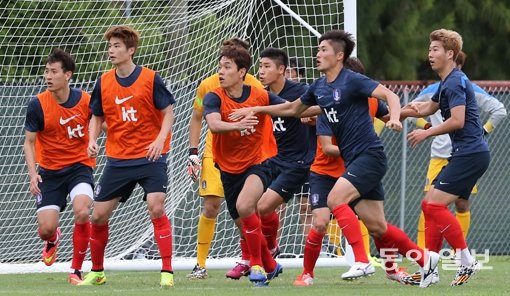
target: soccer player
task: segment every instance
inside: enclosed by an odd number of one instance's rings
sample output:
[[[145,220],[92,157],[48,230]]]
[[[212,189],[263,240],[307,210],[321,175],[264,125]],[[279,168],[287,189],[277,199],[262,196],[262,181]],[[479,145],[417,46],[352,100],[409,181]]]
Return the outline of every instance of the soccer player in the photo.
[[[474,83],[472,84],[475,95],[476,101],[481,112],[488,114],[489,118],[482,128],[485,135],[490,134],[506,116],[507,112],[503,104]],[[451,142],[448,134],[442,134],[434,137],[431,144],[431,157],[428,168],[424,193],[428,192],[432,182],[438,175],[441,169],[448,163],[448,159],[451,155]],[[467,238],[470,225],[470,205],[469,201],[461,197],[455,201],[455,215],[461,227],[464,238]],[[440,110],[429,116],[430,122],[422,118],[416,120],[417,127],[428,128],[441,124],[443,121]],[[430,100],[437,91],[440,83],[437,82],[430,85],[423,90],[414,101],[417,102],[424,102]],[[417,244],[424,249],[425,246],[425,227],[423,211],[419,217]],[[466,54],[461,50],[455,59],[456,67],[461,69],[465,62]],[[477,185],[472,188],[471,194],[477,194]]]
[[[265,138],[273,138],[271,121],[267,115],[249,116],[239,121],[228,120],[228,115],[235,109],[246,107],[282,103],[286,101],[268,92],[244,84],[245,75],[251,64],[251,58],[249,53],[245,48],[234,46],[224,46],[220,56],[218,72],[221,87],[207,94],[204,99],[204,114],[209,128],[213,134],[213,156],[215,164],[219,168],[228,210],[233,220],[240,219],[243,227],[244,237],[249,248],[251,269],[249,277],[250,281],[263,285],[283,271],[281,267],[273,258],[269,252],[266,241],[261,231],[261,222],[256,212],[256,204],[270,183],[270,168],[265,162],[269,157],[268,153],[263,153]],[[272,156],[276,155],[276,146],[272,146]]]
[[[303,67],[301,62],[295,57],[291,57],[293,58],[289,58],[288,66],[285,71],[285,78],[292,81],[300,83],[303,78],[304,80],[305,74],[305,68]]]
[[[431,282],[431,272],[438,266],[439,254],[432,252],[426,252],[411,241],[402,230],[386,222],[383,209],[384,194],[381,181],[386,171],[387,165],[382,143],[375,133],[368,111],[368,97],[375,97],[387,101],[391,116],[385,127],[399,131],[402,126],[399,120],[400,108],[398,96],[380,84],[363,75],[344,68],[343,63],[350,55],[355,45],[351,34],[340,30],[334,30],[321,35],[317,60],[317,69],[325,75],[315,81],[301,98],[291,103],[272,106],[260,106],[236,111],[229,118],[237,119],[253,112],[254,114],[265,113],[275,116],[299,116],[312,105],[320,106],[338,142],[338,146],[347,169],[336,183],[328,196],[327,202],[339,224],[344,235],[354,251],[355,263],[342,277],[345,281],[373,274],[375,270],[368,258],[362,241],[360,227],[354,210],[365,224],[374,240],[380,253],[396,248],[400,254],[408,255],[417,262],[423,270],[420,286],[427,287]]]
[[[466,75],[455,66],[455,60],[462,48],[462,37],[455,31],[443,29],[433,31],[430,35],[430,42],[428,58],[432,69],[440,76],[441,80],[438,90],[428,102],[412,102],[405,107],[414,111],[413,117],[422,117],[434,114],[437,110],[441,110],[441,114],[444,119],[443,123],[425,130],[417,129],[408,134],[408,140],[413,147],[429,137],[449,133],[452,144],[452,153],[447,164],[434,180],[422,203],[422,208],[425,218],[425,238],[427,248],[433,251],[438,251],[441,247],[443,236],[460,256],[460,266],[451,285],[455,286],[464,284],[480,269],[480,265],[471,255],[468,248],[459,223],[455,217],[448,209],[448,205],[455,202],[458,198],[468,199],[472,189],[478,180],[488,168],[490,160],[490,154],[487,142],[485,138],[473,87]]]
[[[198,181],[198,175],[200,174],[199,194],[203,199],[203,210],[199,218],[197,233],[197,263],[192,271],[187,277],[191,279],[204,279],[208,277],[206,266],[206,261],[214,235],[216,219],[219,213],[224,196],[224,192],[220,177],[220,172],[215,166],[212,153],[212,133],[208,130],[202,162],[201,164],[198,155],[198,150],[203,114],[203,99],[206,94],[220,87],[219,73],[217,73],[202,81],[198,88],[196,97],[193,104],[193,110],[190,122],[188,172],[194,182]],[[236,264],[233,269],[226,273],[226,277],[234,279],[238,279],[243,276],[248,275],[250,267],[249,262],[250,259],[249,252],[246,242],[242,235],[242,226],[239,220],[235,220],[237,226],[241,234],[240,239],[241,251],[241,261]],[[249,50],[249,43],[238,38],[231,38],[223,42],[221,46],[239,46]],[[252,75],[247,72],[244,83],[263,90],[263,85]]]
[[[113,26],[103,35],[108,42],[108,53],[110,60],[115,67],[98,78],[91,99],[92,116],[90,124],[90,140],[88,146],[89,156],[96,157],[99,149],[97,142],[103,121],[107,124],[106,147],[107,163],[96,190],[95,201],[91,219],[92,223],[90,245],[91,249],[92,269],[80,285],[100,285],[106,282],[103,264],[105,250],[109,235],[108,223],[113,210],[128,199],[137,183],[143,188],[145,193],[143,198],[146,202],[149,215],[154,227],[154,236],[162,259],[161,279],[160,283],[162,287],[173,287],[172,252],[172,230],[164,205],[168,180],[167,173],[167,157],[170,147],[171,129],[174,117],[172,106],[176,101],[167,89],[160,76],[154,71],[134,63],[133,59],[139,43],[139,33],[128,26]]]
[[[26,115],[24,151],[30,180],[30,192],[35,196],[39,236],[45,243],[42,254],[42,260],[46,266],[52,265],[57,257],[57,249],[60,242],[61,233],[58,227],[59,215],[66,207],[67,203],[66,199],[69,194],[73,208],[74,218],[72,271],[68,276],[68,282],[75,285],[82,281],[81,269],[89,243],[90,232],[89,211],[92,204],[93,194],[93,178],[92,169],[96,164],[95,159],[89,157],[86,151],[89,138],[87,131],[91,114],[89,107],[90,95],[83,91],[69,86],[69,82],[75,70],[75,61],[70,54],[61,49],[54,49],[48,57],[44,73],[44,77],[47,87],[46,91],[39,94],[29,102]],[[39,171],[36,170],[36,162],[39,162]]]
[[[271,184],[258,202],[257,207],[262,225],[262,231],[267,241],[267,245],[274,258],[279,252],[277,241],[277,234],[280,222],[276,209],[281,205],[288,202],[301,188],[308,178],[310,166],[315,156],[315,142],[310,143],[311,136],[309,126],[303,124],[299,118],[291,117],[273,117],[273,132],[277,142],[278,154],[268,160],[267,164],[271,167]],[[305,84],[298,83],[285,78],[285,72],[288,65],[288,57],[286,52],[280,49],[272,48],[266,48],[260,53],[259,64],[259,79],[271,93],[275,94],[289,102],[296,100],[305,93],[308,88]]]

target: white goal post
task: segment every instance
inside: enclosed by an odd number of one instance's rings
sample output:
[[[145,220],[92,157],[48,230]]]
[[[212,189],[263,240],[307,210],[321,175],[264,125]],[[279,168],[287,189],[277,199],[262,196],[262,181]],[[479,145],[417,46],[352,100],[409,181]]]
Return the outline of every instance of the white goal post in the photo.
[[[132,26],[141,33],[141,45],[135,57],[136,62],[158,71],[176,98],[174,129],[168,169],[169,183],[166,210],[171,220],[174,234],[174,269],[191,269],[195,263],[197,223],[202,209],[196,186],[185,173],[188,147],[188,124],[196,89],[200,81],[215,72],[220,42],[236,36],[250,41],[253,60],[252,74],[257,72],[257,56],[266,47],[277,47],[286,50],[290,57],[297,57],[306,71],[306,83],[320,76],[314,65],[318,37],[327,30],[355,28],[356,1],[347,0],[236,0],[108,1],[94,0],[72,1],[43,1],[21,0],[7,2],[0,15],[0,155],[0,267],[0,273],[60,271],[67,271],[72,257],[72,237],[73,217],[69,206],[61,215],[60,225],[64,238],[59,248],[57,263],[49,269],[40,262],[42,243],[37,234],[37,225],[34,200],[28,190],[28,179],[23,154],[25,108],[30,99],[45,88],[42,77],[45,59],[53,48],[62,47],[76,58],[77,68],[72,85],[91,91],[98,76],[111,67],[106,56],[106,43],[102,36],[110,26],[124,24]],[[110,222],[110,236],[106,252],[105,268],[129,270],[160,269],[158,253],[153,240],[153,228],[143,201],[141,188],[137,187],[129,201],[116,209]],[[280,260],[287,267],[301,267],[304,241],[310,220],[304,220],[299,208],[306,207],[308,190],[306,186],[281,212],[280,247],[284,255]],[[237,231],[224,205],[217,221],[216,232],[208,261],[208,268],[230,268],[240,254]],[[336,255],[335,239],[327,239],[317,266],[333,266],[346,265],[345,257]],[[105,157],[99,157],[95,174],[96,182],[104,169]],[[201,134],[205,140],[205,124]],[[86,262],[84,269],[90,268],[90,262]]]

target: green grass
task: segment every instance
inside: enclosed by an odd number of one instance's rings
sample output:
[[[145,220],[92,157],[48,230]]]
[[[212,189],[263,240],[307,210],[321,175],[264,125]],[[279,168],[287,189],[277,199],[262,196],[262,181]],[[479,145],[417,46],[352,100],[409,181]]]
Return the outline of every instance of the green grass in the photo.
[[[386,279],[382,270],[378,268],[375,276],[351,282],[342,281],[338,276],[348,268],[317,268],[315,285],[307,287],[294,287],[292,284],[300,269],[285,269],[283,274],[271,282],[270,288],[253,288],[247,278],[243,278],[239,281],[228,280],[224,276],[225,270],[209,270],[210,279],[205,280],[197,280],[191,281],[186,279],[187,271],[175,271],[175,286],[169,290],[163,290],[159,288],[159,272],[107,272],[108,283],[102,286],[84,287],[71,286],[67,282],[67,274],[59,273],[47,273],[12,275],[0,275],[0,295],[145,295],[188,295],[192,296],[207,295],[229,296],[260,295],[264,294],[273,295],[314,295],[318,296],[339,295],[404,295],[408,296],[429,295],[510,295],[510,285],[507,285],[510,278],[510,257],[491,257],[486,266],[492,266],[493,270],[482,270],[467,285],[456,287],[449,287],[449,283],[454,275],[454,271],[440,270],[441,282],[424,290],[414,286],[403,286]],[[417,268],[410,265],[409,270],[413,271]]]

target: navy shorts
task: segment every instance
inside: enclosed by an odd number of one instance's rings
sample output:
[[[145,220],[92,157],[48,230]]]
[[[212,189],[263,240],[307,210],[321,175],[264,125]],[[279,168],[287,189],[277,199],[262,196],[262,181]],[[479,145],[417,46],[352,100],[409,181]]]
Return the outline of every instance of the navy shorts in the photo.
[[[121,197],[120,202],[126,202],[133,191],[137,183],[143,188],[144,192],[143,200],[145,201],[148,193],[161,192],[166,193],[168,181],[167,170],[167,163],[154,162],[154,163],[145,164],[136,166],[124,167],[106,166],[102,175],[99,183],[96,187],[94,201],[106,201]]]
[[[267,162],[261,164],[252,166],[248,168],[245,172],[238,174],[233,174],[225,172],[220,169],[220,173],[221,179],[223,186],[225,195],[225,199],[229,213],[233,220],[239,218],[239,214],[237,210],[236,205],[238,197],[244,186],[246,179],[251,175],[256,175],[260,178],[262,182],[264,187],[264,192],[267,188],[267,187],[271,180],[271,169]]]
[[[62,213],[67,205],[67,197],[73,188],[80,183],[85,183],[90,184],[93,189],[94,184],[92,167],[81,164],[81,162],[60,170],[48,170],[41,168],[39,172],[43,182],[38,184],[41,191],[40,195],[36,196],[36,205],[37,209],[47,206],[54,205],[59,206]]]
[[[328,207],[327,203],[327,199],[329,194],[331,190],[334,186],[337,180],[337,179],[329,176],[315,173],[310,171],[310,176],[309,180],[310,188],[309,202],[311,206],[312,210],[320,208],[326,208]]]
[[[277,193],[284,199],[285,203],[288,203],[295,193],[299,192],[303,185],[307,181],[309,174],[309,167],[298,167],[284,164],[272,158],[268,160],[268,163],[271,168],[272,181],[269,188]]]
[[[488,168],[490,161],[490,152],[486,151],[487,152],[480,152],[467,155],[454,156],[450,158],[448,163],[441,171],[432,183],[434,187],[442,191],[459,196],[459,198],[468,200],[472,190],[478,180],[485,172]]]
[[[347,167],[342,177],[348,180],[357,190],[360,194],[359,198],[350,203],[351,207],[354,207],[357,202],[362,199],[371,200],[384,200],[384,190],[381,182],[387,170],[387,160],[383,149],[368,149],[356,157]]]

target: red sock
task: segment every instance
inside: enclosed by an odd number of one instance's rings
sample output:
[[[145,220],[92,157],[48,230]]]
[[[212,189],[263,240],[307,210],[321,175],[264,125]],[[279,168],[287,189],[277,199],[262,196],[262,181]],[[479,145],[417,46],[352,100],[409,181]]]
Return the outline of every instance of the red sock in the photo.
[[[439,253],[442,246],[443,238],[439,229],[436,224],[435,219],[431,214],[428,208],[428,204],[424,199],[421,204],[425,219],[425,242],[426,248],[430,250]]]
[[[242,236],[240,239],[241,257],[241,259],[244,260],[249,261],[251,256],[250,255],[250,254],[247,242],[246,241]]]
[[[50,243],[55,243],[57,239],[57,231],[56,228],[53,234],[50,238],[46,239],[44,239],[41,233],[41,231],[38,227],[38,234],[41,239],[41,240],[46,241]]]
[[[73,236],[73,257],[71,267],[70,269],[81,270],[83,262],[85,258],[90,238],[90,222],[88,221],[82,224],[75,223],[74,227]]]
[[[262,227],[262,232],[265,237],[267,242],[267,246],[269,250],[273,250],[277,245],[277,234],[279,226],[279,219],[278,215],[274,210],[271,214],[264,216],[260,216]]]
[[[272,256],[267,246],[267,242],[263,235],[261,234],[260,244],[261,258],[263,266],[266,272],[272,272],[275,270],[276,266],[276,262],[274,258]]]
[[[398,266],[395,262],[395,261],[397,257],[397,252],[389,249],[381,239],[373,238],[376,248],[377,249],[384,264],[384,268],[386,272],[386,273],[391,274],[395,273],[397,270]]]
[[[101,225],[91,223],[91,227],[90,242],[90,246],[92,266],[92,271],[103,271],[104,269],[103,262],[104,264],[104,254],[105,250],[108,240],[108,223]]]
[[[392,248],[396,248],[401,255],[411,258],[417,262],[419,266],[424,267],[425,251],[419,247],[412,241],[409,238],[401,229],[393,225],[388,223],[387,226],[387,230],[380,239],[385,247]]]
[[[306,239],[304,251],[303,268],[303,274],[308,273],[314,278],[314,268],[316,264],[318,257],[319,257],[322,245],[322,241],[326,233],[321,233],[312,228],[311,228]]]
[[[162,267],[161,271],[165,271],[169,272],[173,271],[172,266],[172,231],[170,223],[168,217],[164,215],[158,218],[152,219],[154,230],[155,240],[158,246],[158,247],[162,261]]]
[[[261,240],[263,237],[261,230],[261,223],[259,218],[255,213],[245,218],[241,218],[244,233],[244,237],[247,243],[250,254],[250,262],[251,266],[257,265],[262,266],[261,251]]]
[[[446,240],[447,240],[451,247],[457,250],[462,250],[467,248],[467,245],[463,235],[462,230],[458,221],[452,213],[448,209],[446,205],[437,204],[433,204],[429,203],[427,207],[431,217],[433,217],[436,226],[438,230]]]
[[[336,219],[340,227],[343,234],[352,248],[356,262],[368,263],[369,261],[365,250],[364,245],[362,238],[361,229],[357,218],[355,214],[350,207],[346,204],[342,204],[334,208],[332,212]]]

